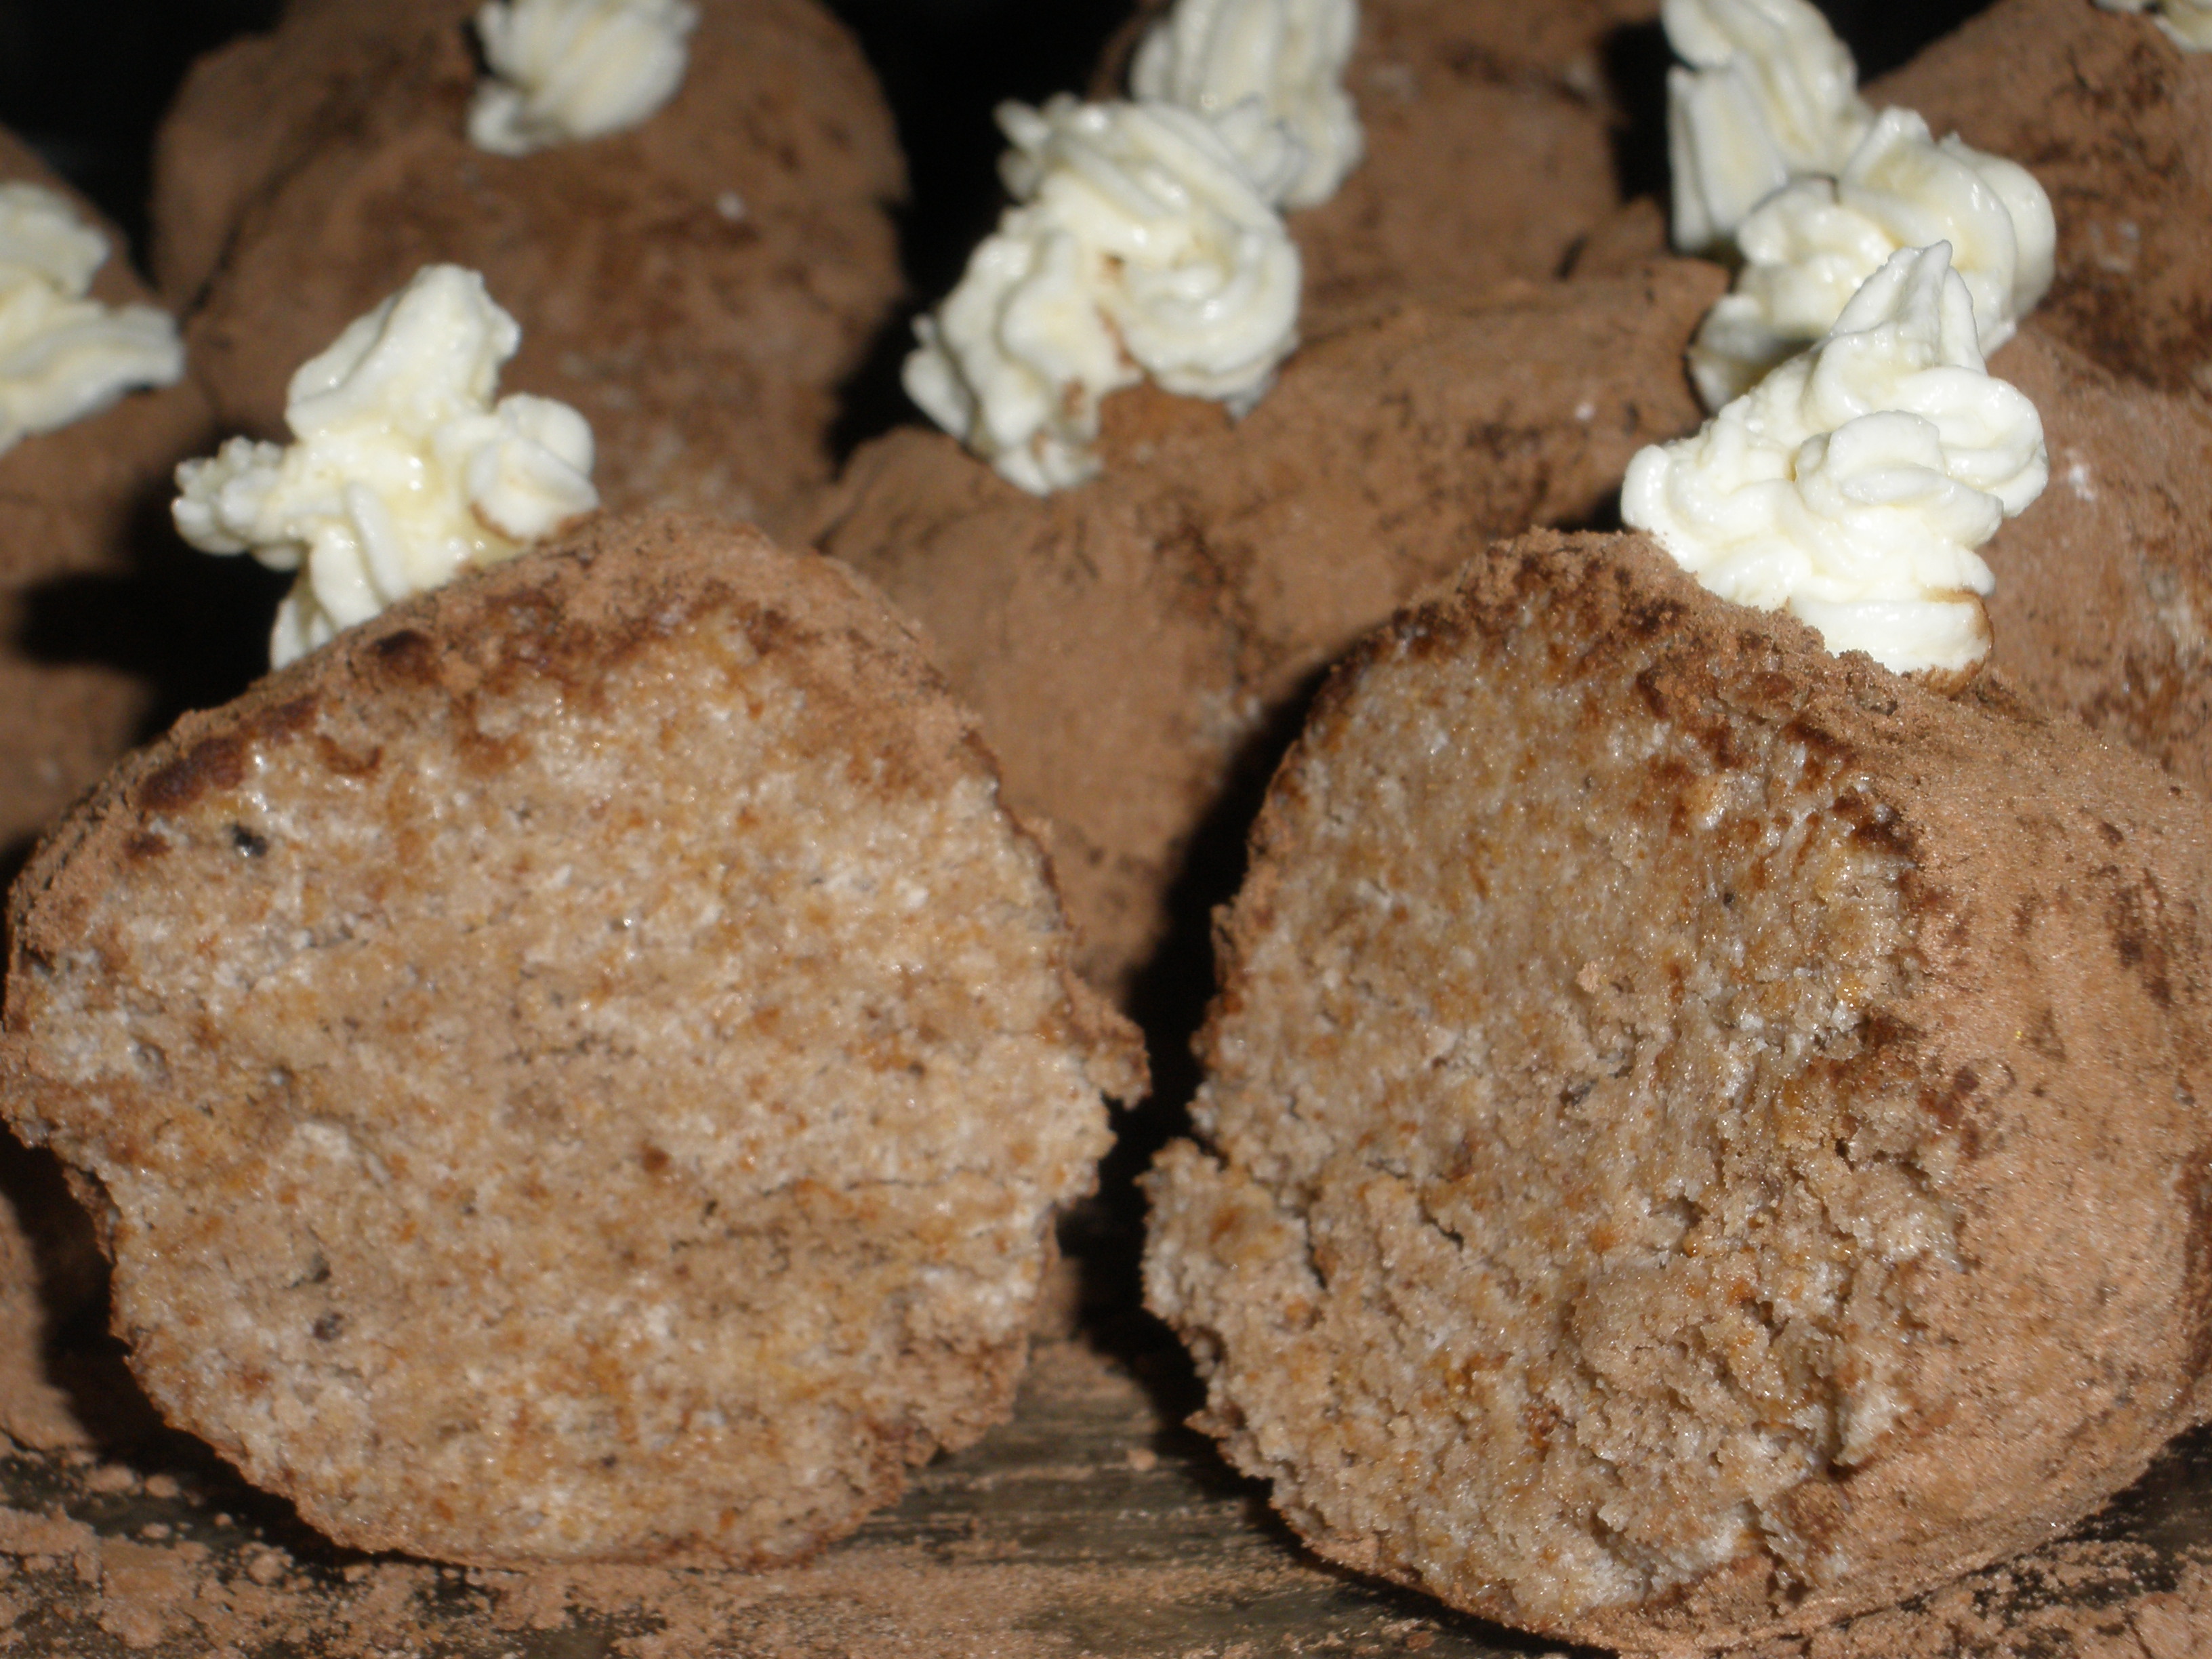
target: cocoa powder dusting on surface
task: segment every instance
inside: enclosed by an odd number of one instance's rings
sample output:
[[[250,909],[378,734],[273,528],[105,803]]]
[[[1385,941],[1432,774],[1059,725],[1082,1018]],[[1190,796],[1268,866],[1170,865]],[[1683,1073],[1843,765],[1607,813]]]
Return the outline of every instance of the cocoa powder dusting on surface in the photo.
[[[1553,1652],[1552,1647],[1316,1564],[1267,1513],[1261,1488],[1227,1474],[1200,1437],[1176,1425],[1192,1386],[1178,1355],[1159,1348],[1115,1358],[1079,1340],[1039,1342],[1015,1419],[975,1448],[924,1469],[904,1502],[805,1566],[757,1574],[615,1566],[495,1572],[335,1550],[184,1441],[169,1439],[123,1463],[81,1449],[0,1455],[0,1654],[86,1659],[216,1655],[221,1659],[1264,1659],[1281,1654],[1466,1658]],[[2118,1504],[2067,1539],[1911,1602],[1799,1640],[1750,1650],[1751,1659],[2179,1658],[2212,1651],[2212,1434],[2179,1442]]]

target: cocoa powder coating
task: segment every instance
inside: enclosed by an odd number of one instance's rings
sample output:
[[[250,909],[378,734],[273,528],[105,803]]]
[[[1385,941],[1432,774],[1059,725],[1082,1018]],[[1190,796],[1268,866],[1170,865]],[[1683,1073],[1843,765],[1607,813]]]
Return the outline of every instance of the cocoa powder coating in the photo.
[[[2212,407],[2195,390],[2164,391],[2108,371],[2072,348],[2039,313],[1990,366],[2030,398],[2042,418],[2050,461],[2050,484],[2029,510],[2005,526],[1984,551],[1997,584],[1987,603],[1994,638],[1992,664],[2047,706],[2075,714],[2101,735],[2139,750],[2203,795],[2212,789]]]

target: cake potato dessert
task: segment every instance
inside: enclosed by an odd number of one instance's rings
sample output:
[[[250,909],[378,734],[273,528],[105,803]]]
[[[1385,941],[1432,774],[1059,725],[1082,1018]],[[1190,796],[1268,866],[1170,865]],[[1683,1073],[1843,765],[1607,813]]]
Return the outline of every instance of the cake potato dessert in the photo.
[[[1954,701],[1856,656],[1831,657],[1802,623],[1716,599],[1644,538],[1536,534],[1498,546],[1367,639],[1331,679],[1261,813],[1249,878],[1228,916],[1194,1130],[1155,1166],[1147,1299],[1184,1337],[1209,1385],[1205,1425],[1324,1556],[1547,1636],[1641,1651],[1692,1651],[1818,1626],[2047,1539],[2131,1481],[2166,1438],[2212,1413],[2203,1231],[2211,826],[2191,792],[1985,676]]]
[[[509,156],[477,147],[467,131],[479,82],[469,27],[474,0],[296,0],[274,33],[238,40],[196,64],[158,138],[155,264],[163,295],[188,316],[193,363],[226,429],[277,437],[291,370],[426,264],[452,262],[479,271],[521,325],[527,343],[508,377],[511,386],[575,406],[599,434],[601,490],[612,510],[689,509],[749,519],[783,532],[831,471],[828,437],[840,381],[854,370],[901,289],[890,205],[903,194],[903,169],[881,94],[853,41],[815,0],[705,0],[673,100],[635,128]]]
[[[2148,16],[2117,15],[2081,0],[2000,0],[1866,89],[1872,101],[1917,108],[1933,126],[2024,165],[2049,193],[2057,227],[2055,278],[2037,313],[2051,332],[2112,371],[2166,390],[2212,390],[2212,58],[2180,50]]]
[[[661,517],[595,521],[561,544],[395,606],[130,758],[46,843],[14,890],[0,1113],[75,1169],[114,1261],[115,1327],[155,1405],[343,1545],[480,1564],[617,1559],[764,1564],[801,1557],[896,1494],[910,1466],[974,1439],[1009,1410],[1059,1206],[1091,1189],[1108,1136],[1101,1095],[1142,1092],[1136,1035],[1081,986],[1042,852],[1000,806],[988,756],[900,622],[838,565],[781,553],[752,532]]]

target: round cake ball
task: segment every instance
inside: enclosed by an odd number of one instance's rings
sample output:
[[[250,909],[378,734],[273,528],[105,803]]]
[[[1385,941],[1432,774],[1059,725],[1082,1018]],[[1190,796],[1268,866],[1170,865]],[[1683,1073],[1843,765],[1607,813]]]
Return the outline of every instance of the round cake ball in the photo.
[[[2023,165],[2049,194],[2057,224],[2055,280],[2036,313],[2050,331],[2112,370],[2163,388],[2212,390],[2212,57],[2180,51],[2148,16],[2124,16],[2078,0],[2000,0],[1906,65],[1867,87],[1871,102],[1917,109],[1937,132],[1956,131],[1969,144]]]
[[[1048,823],[1056,869],[1083,937],[1085,971],[1119,993],[1160,947],[1191,842],[1244,770],[1272,764],[1281,726],[1321,668],[1412,593],[1498,537],[1537,524],[1583,524],[1605,513],[1629,459],[1643,445],[1696,428],[1699,415],[1680,364],[1682,345],[1725,279],[1702,262],[1667,262],[1613,283],[1504,286],[1477,301],[1403,307],[1302,349],[1254,412],[1233,422],[1216,406],[1139,388],[1106,399],[1102,477],[1047,498],[1025,495],[940,434],[902,430],[861,451],[849,470],[821,544],[860,568],[927,630],[937,660],[981,720],[1018,811]]]
[[[1400,613],[1340,668],[1271,789],[1231,914],[1194,1126],[1152,1174],[1147,1299],[1189,1344],[1209,1389],[1205,1423],[1320,1553],[1547,1637],[1641,1651],[1689,1651],[1813,1626],[2047,1539],[2134,1479],[2167,1437],[2212,1414],[2212,1271],[2207,1255],[2212,826],[2201,801],[2134,755],[2037,712],[1991,674],[1953,702],[1855,655],[1833,658],[1796,621],[1717,600],[1643,538],[1533,535],[1474,560],[1450,591]]]
[[[849,1530],[937,1449],[967,1443],[1009,1411],[1059,1206],[1091,1190],[1108,1135],[1101,1089],[1129,1097],[1143,1079],[1135,1034],[1081,988],[1043,855],[1001,807],[989,757],[899,621],[841,567],[693,520],[617,522],[397,606],[130,758],[43,848],[15,890],[0,1109],[82,1173],[114,1262],[114,1322],[155,1403],[341,1543],[481,1564],[586,1559],[782,1562]]]
[[[167,533],[159,512],[173,466],[208,441],[211,422],[204,398],[189,382],[125,392],[118,401],[54,428],[26,432],[0,451],[0,878],[13,868],[15,855],[131,743],[153,701],[153,686],[95,635],[124,606],[118,595],[133,574],[146,532]],[[121,236],[14,137],[0,131],[0,188],[27,185],[52,193],[82,227],[105,238],[110,252],[91,278],[88,298],[112,308],[148,303],[152,297],[130,270]],[[17,290],[5,333],[21,358],[0,368],[0,400],[13,405],[12,381],[41,371],[39,349],[17,334],[28,301]]]
[[[510,155],[477,147],[468,131],[479,84],[474,0],[297,0],[275,33],[234,42],[194,67],[159,137],[155,207],[156,271],[168,300],[189,313],[193,362],[227,427],[277,439],[292,371],[426,264],[451,262],[479,271],[525,336],[505,385],[570,404],[586,415],[599,441],[595,479],[612,510],[684,507],[788,528],[805,497],[829,478],[837,385],[855,368],[902,287],[890,206],[904,187],[888,110],[855,44],[815,0],[702,0],[675,95],[635,126]]]

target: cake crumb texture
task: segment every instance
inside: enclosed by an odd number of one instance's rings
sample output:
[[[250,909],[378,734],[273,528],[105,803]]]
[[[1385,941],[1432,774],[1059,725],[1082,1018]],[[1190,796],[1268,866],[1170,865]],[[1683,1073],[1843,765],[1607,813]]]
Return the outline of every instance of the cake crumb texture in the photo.
[[[2200,802],[2141,760],[2039,713],[1995,678],[1958,702],[1819,645],[1808,629],[1706,595],[1644,538],[1536,535],[1474,560],[1449,593],[1404,611],[1340,668],[1271,790],[1224,943],[1194,1127],[1155,1169],[1147,1299],[1186,1339],[1210,1388],[1205,1424],[1322,1554],[1507,1623],[1613,1647],[1680,1650],[1816,1627],[2045,1540],[2132,1480],[2166,1437],[2202,1418],[2212,1333],[2205,1076],[2207,826]]]
[[[1668,260],[1601,283],[1502,285],[1448,304],[1407,303],[1301,349],[1267,398],[1240,422],[1213,406],[1139,387],[1104,401],[1103,476],[1082,488],[1040,500],[1015,489],[941,434],[902,430],[862,449],[826,513],[819,544],[875,581],[927,632],[934,657],[978,718],[1005,770],[1010,804],[1049,827],[1054,864],[1084,939],[1083,969],[1101,985],[1121,993],[1168,937],[1168,890],[1183,871],[1192,838],[1256,757],[1272,764],[1275,732],[1326,665],[1404,600],[1498,537],[1537,524],[1586,524],[1602,514],[1638,447],[1696,428],[1700,416],[1680,366],[1680,348],[1725,278],[1705,263]]]
[[[384,1659],[411,1650],[468,1659],[609,1654],[625,1659],[805,1659],[895,1652],[921,1659],[1178,1659],[1211,1646],[1219,1656],[1420,1656],[1420,1659],[1500,1659],[1532,1651],[1528,1638],[1329,1567],[1287,1543],[1243,1482],[1225,1481],[1206,1444],[1176,1425],[1176,1403],[1085,1343],[1043,1342],[1033,1355],[1012,1421],[931,1468],[898,1506],[804,1565],[757,1573],[593,1565],[469,1570],[334,1550],[211,1466],[20,1454],[7,1462],[11,1507],[0,1512],[0,1647],[52,1659],[117,1659],[119,1654],[310,1653],[319,1659]],[[2212,1500],[2206,1496],[2212,1449],[2200,1431],[2165,1455],[2093,1530],[1944,1586],[1910,1604],[1759,1647],[1755,1659],[2185,1659],[2212,1622]],[[1157,1380],[1158,1355],[1148,1347],[1136,1363]]]
[[[392,610],[130,759],[40,852],[15,890],[0,1099],[20,1130],[85,1173],[115,1266],[115,1325],[152,1400],[341,1543],[477,1563],[571,1559],[787,1560],[850,1528],[938,1448],[969,1443],[1011,1401],[1056,1206],[1089,1190],[1108,1137],[1099,1091],[1141,1091],[1135,1036],[1080,989],[1042,855],[1000,808],[988,756],[901,624],[839,566],[781,554],[752,532],[658,518],[616,523]]]

